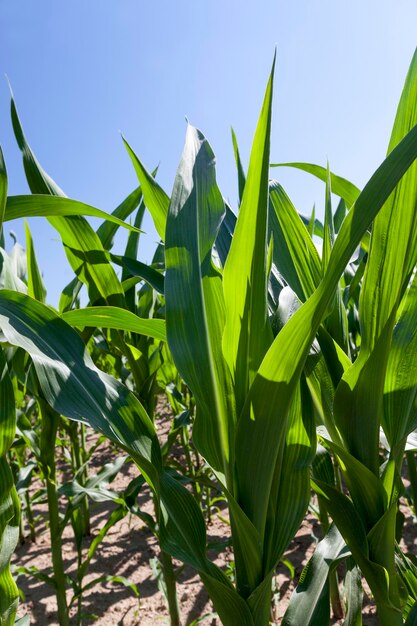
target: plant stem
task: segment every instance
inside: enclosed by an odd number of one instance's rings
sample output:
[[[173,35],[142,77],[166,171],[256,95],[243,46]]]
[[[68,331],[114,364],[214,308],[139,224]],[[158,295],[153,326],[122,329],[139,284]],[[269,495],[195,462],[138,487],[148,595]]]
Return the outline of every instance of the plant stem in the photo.
[[[42,425],[42,429],[40,441],[41,453],[41,463],[44,476],[46,481],[51,544],[52,561],[58,609],[58,617],[60,626],[70,626],[66,593],[66,583],[64,567],[62,555],[62,532],[59,517],[58,495],[56,485],[55,443],[59,420],[59,415],[48,406],[44,401],[39,399],[39,405]]]
[[[181,626],[176,587],[176,579],[171,556],[167,553],[161,550],[159,559],[161,564],[164,580],[166,587],[167,599],[170,618],[170,626]]]
[[[83,424],[80,425],[80,432],[78,424],[75,421],[71,426],[70,431],[70,435],[74,460],[75,470],[77,473],[84,464],[85,450],[85,441],[84,432],[85,428]],[[81,531],[83,537],[90,535],[90,520],[89,507],[87,497],[84,497],[80,505],[80,514],[81,518],[80,523]],[[88,478],[86,469],[84,469],[79,477],[80,483],[84,486]],[[80,438],[81,440],[81,446],[80,443]]]

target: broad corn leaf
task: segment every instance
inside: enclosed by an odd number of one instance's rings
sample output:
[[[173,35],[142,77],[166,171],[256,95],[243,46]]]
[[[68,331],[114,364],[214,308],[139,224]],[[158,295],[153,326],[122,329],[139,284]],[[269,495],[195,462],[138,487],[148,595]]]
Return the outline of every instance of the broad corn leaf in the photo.
[[[341,299],[340,286],[336,291],[331,312],[326,321],[326,328],[331,335],[343,349],[347,353],[349,352],[348,339],[348,334],[346,310]],[[330,170],[328,168],[328,173],[326,183],[325,210],[322,259],[323,263],[323,267],[327,267],[329,261],[332,248],[334,244],[336,235],[332,210],[331,195],[332,191]]]
[[[311,397],[304,379],[302,378],[293,397],[289,411],[287,431],[285,439],[285,444],[282,448],[282,456],[277,463],[267,517],[264,547],[264,567],[265,571],[273,570],[298,529],[305,514],[310,496],[310,469],[316,449],[315,417]]]
[[[75,309],[62,314],[62,318],[69,324],[74,327],[83,328],[88,326],[102,328],[111,328],[145,335],[162,341],[166,341],[165,320],[159,319],[146,319],[138,317],[131,312],[117,307],[107,306],[101,307],[95,306],[82,309]]]
[[[56,228],[62,237],[68,259],[78,278],[88,286],[90,299],[94,303],[101,300],[109,304],[118,306],[123,304],[124,294],[121,284],[108,260],[106,253],[98,236],[85,219],[77,214],[70,217],[49,217],[48,221]],[[25,138],[17,113],[13,98],[11,102],[11,109],[13,126],[18,145],[22,152],[24,166],[28,183],[33,194],[45,194],[45,198],[41,200],[47,203],[74,203],[67,198],[62,190],[43,169],[36,158]],[[64,293],[64,301],[62,308],[68,304],[68,298]],[[36,196],[32,196],[33,200],[27,200],[28,203],[36,203]],[[118,217],[111,218],[120,224]],[[72,288],[77,289],[76,282]]]
[[[331,172],[330,174],[331,186],[334,193],[345,200],[347,207],[350,208],[354,203],[360,194],[360,190],[351,182]],[[290,163],[283,163],[271,164],[271,167],[289,167],[299,169],[313,175],[326,183],[328,175],[327,168],[315,164],[298,162],[294,162]]]
[[[78,279],[87,286],[91,304],[108,304],[114,306],[124,306],[124,292],[116,273],[109,260],[108,253],[104,249],[99,238],[95,232],[83,218],[70,218],[53,218],[52,224],[59,233],[62,239],[67,257]]]
[[[335,566],[346,544],[336,526],[332,524],[324,537],[318,544],[313,555],[302,572],[299,583],[291,598],[282,622],[282,626],[323,626],[329,622],[330,616],[330,608],[329,585],[328,581],[331,568]]]
[[[132,257],[136,259],[139,249],[139,233],[131,232],[128,236],[125,251],[125,257]],[[127,308],[134,312],[136,311],[136,290],[133,286],[131,289],[125,292],[126,304]],[[136,214],[134,223],[136,227],[140,227],[142,223],[145,211],[145,206],[143,201],[141,203]],[[122,271],[121,281],[122,283],[131,275],[124,267]]]
[[[233,378],[238,416],[242,409],[250,385],[266,351],[272,340],[272,332],[269,324],[267,306],[267,239],[268,213],[268,183],[270,136],[272,108],[273,75],[275,63],[274,61],[254,139],[248,172],[238,218],[223,274],[223,283],[226,317],[226,323],[223,338],[223,351]]]
[[[189,125],[183,155],[176,177],[168,216],[165,251],[166,259],[165,289],[168,344],[180,373],[193,392],[197,402],[197,415],[194,430],[194,440],[198,448],[214,469],[223,474],[229,484],[230,437],[233,426],[233,413],[230,409],[231,395],[229,374],[221,352],[221,341],[224,324],[224,309],[221,274],[211,261],[212,248],[225,210],[223,200],[215,181],[214,156],[208,142],[198,130]]]
[[[278,269],[288,284],[297,295],[301,301],[305,301],[314,291],[320,282],[322,275],[322,269],[320,257],[308,231],[283,188],[275,181],[271,181],[269,190],[271,205],[270,225],[274,241],[274,260]]]
[[[40,191],[31,195],[9,196],[7,199],[6,209],[4,215],[4,221],[8,221],[24,217],[56,217],[79,216],[85,215],[103,219],[108,221],[117,227],[122,227],[132,231],[138,231],[133,227],[112,214],[109,214],[101,210],[81,202],[65,197],[44,195]],[[41,189],[40,187],[34,189]]]

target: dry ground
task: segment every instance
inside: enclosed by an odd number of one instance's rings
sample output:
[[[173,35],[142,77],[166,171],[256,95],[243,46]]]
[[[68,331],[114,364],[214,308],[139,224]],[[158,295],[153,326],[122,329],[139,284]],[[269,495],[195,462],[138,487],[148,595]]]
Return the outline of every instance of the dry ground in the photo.
[[[85,616],[84,625],[94,624],[98,626],[149,626],[169,624],[166,604],[148,562],[159,553],[158,544],[151,532],[137,516],[128,515],[112,528],[99,548],[93,561],[86,581],[103,574],[117,574],[125,577],[137,585],[140,595],[139,601],[130,589],[116,584],[99,584],[84,595],[83,606]],[[208,626],[221,626],[198,576],[190,568],[185,568],[179,576],[178,585],[178,594],[183,626],[190,626],[196,619],[204,617],[198,623]],[[40,626],[52,626],[57,625],[56,602],[51,588],[31,577],[21,576],[18,581],[26,599],[20,605],[19,614],[29,613],[31,623]],[[18,547],[14,563],[28,567],[35,566],[42,571],[51,572],[50,540],[46,524],[46,505],[36,506],[35,513],[40,520],[37,543],[26,542]],[[320,533],[319,525],[313,515],[308,515],[286,553],[284,557],[291,562],[295,570],[297,580],[305,563],[311,555]],[[288,569],[282,564],[277,571],[277,587],[279,591],[279,600],[275,608],[275,623],[279,625],[296,582],[290,579]],[[114,506],[110,503],[91,503],[93,537],[104,524]],[[63,557],[68,573],[76,570],[76,553],[72,537],[72,531],[69,526],[64,533]],[[215,513],[208,528],[208,542],[228,537],[228,526],[221,518],[226,514],[222,510],[220,517]],[[133,465],[126,465],[111,486],[111,490],[122,491],[138,472]],[[377,624],[373,602],[365,597],[364,616],[364,626],[373,626]],[[110,460],[114,452],[108,444],[97,450],[95,463],[99,467]],[[230,548],[211,555],[220,566],[226,566],[231,559]],[[410,510],[406,508],[409,542],[414,544],[415,528]],[[147,491],[139,496],[143,510],[153,514],[152,505]],[[85,542],[86,549],[92,538],[87,538]],[[340,626],[341,622],[333,620],[334,626]],[[162,435],[164,430],[164,415],[162,417]]]

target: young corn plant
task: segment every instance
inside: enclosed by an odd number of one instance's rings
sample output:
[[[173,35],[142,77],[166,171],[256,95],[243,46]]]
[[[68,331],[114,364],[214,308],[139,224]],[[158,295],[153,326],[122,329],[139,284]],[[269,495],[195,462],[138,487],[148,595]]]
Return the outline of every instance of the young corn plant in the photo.
[[[319,340],[325,360],[332,375],[323,378],[315,388],[321,390],[321,398],[330,397],[329,410],[325,411],[322,403],[322,418],[328,430],[323,441],[334,452],[351,497],[346,496],[330,481],[315,475],[313,481],[321,499],[332,515],[373,593],[381,624],[401,624],[409,615],[410,600],[399,582],[395,563],[398,559],[396,541],[398,534],[397,506],[402,487],[400,474],[407,438],[415,428],[416,365],[415,318],[416,217],[415,208],[417,196],[416,169],[414,164],[403,178],[374,221],[371,237],[366,236],[361,243],[363,252],[355,259],[356,271],[349,282],[348,303],[359,322],[350,338],[348,349],[327,318],[326,328],[345,351],[332,356],[329,345]],[[307,575],[311,583],[307,586],[305,578],[295,595],[285,619],[284,624],[322,624],[328,615],[328,600],[323,593],[323,572],[319,573],[316,566],[320,561],[314,556]],[[415,55],[412,61],[398,109],[389,147],[389,155],[416,123],[415,106],[417,91],[417,61]],[[349,207],[356,201],[360,193],[344,181],[310,164],[291,164],[327,180],[325,234],[322,262],[328,262],[337,215],[333,218],[330,208],[330,192],[332,183]],[[319,551],[335,563],[341,558],[340,536],[332,529]],[[361,595],[360,585],[350,585],[350,609],[354,605],[360,610],[360,603],[351,594]],[[381,461],[380,435],[382,425],[390,454]],[[361,283],[359,303],[356,294]],[[330,559],[329,543],[334,549]],[[308,265],[302,270],[308,275]]]
[[[318,262],[295,227],[294,216],[280,187],[272,184],[270,195],[290,253],[291,268],[299,269],[310,255],[308,272],[297,272],[301,298],[306,301],[273,339],[267,308],[267,288],[271,254],[267,253],[269,139],[272,87],[271,78],[256,134],[238,218],[224,269],[212,263],[212,250],[226,209],[215,182],[213,154],[201,132],[189,127],[183,156],[169,204],[131,152],[149,210],[161,221],[167,212],[165,247],[167,268],[165,288],[168,343],[179,370],[196,397],[197,413],[193,442],[214,469],[229,499],[238,593],[245,601],[255,624],[267,623],[271,576],[282,553],[295,532],[306,509],[309,495],[309,466],[314,455],[315,429],[311,400],[302,375],[316,332],[336,357],[339,372],[348,366],[347,320],[338,293],[339,279],[381,208],[376,224],[393,213],[393,198],[407,188],[414,212],[413,170],[392,195],[393,189],[415,158],[411,147],[417,132],[412,119],[402,119],[414,111],[411,104],[405,105],[389,155],[360,195],[342,179],[335,183],[347,189],[355,199],[335,238],[331,217],[326,220],[323,263]],[[371,564],[364,572],[376,598],[381,624],[402,620],[400,603],[396,595],[393,565],[395,533],[390,535],[391,555],[380,552],[382,537],[371,555],[365,554]],[[372,447],[358,424],[354,430],[346,424],[346,432],[364,448],[378,451],[379,427]],[[402,274],[400,291],[408,281],[416,260],[409,256]],[[374,361],[369,371],[384,379],[384,360],[377,369]],[[386,247],[378,243],[373,257],[387,253]],[[415,250],[415,244],[405,241],[403,250]],[[338,424],[327,424],[339,439]],[[371,379],[365,386],[377,394]],[[405,96],[416,102],[406,85]],[[374,465],[369,471],[380,472],[374,456]],[[281,249],[281,266],[288,260]],[[346,454],[339,459],[345,469]],[[362,484],[357,474],[353,486]],[[366,467],[362,471],[366,480],[369,474]]]

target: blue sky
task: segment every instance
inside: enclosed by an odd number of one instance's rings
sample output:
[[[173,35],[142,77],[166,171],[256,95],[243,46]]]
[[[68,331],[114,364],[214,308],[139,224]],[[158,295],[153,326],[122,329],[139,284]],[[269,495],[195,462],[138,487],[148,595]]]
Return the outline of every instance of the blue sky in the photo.
[[[218,181],[223,194],[236,206],[237,186],[229,128],[233,124],[246,165],[274,50],[277,45],[271,162],[302,160],[325,164],[328,158],[333,170],[362,186],[384,157],[399,96],[416,43],[417,2],[409,0],[352,0],[348,2],[324,0],[260,0],[253,2],[210,0],[145,1],[141,0],[72,0],[66,3],[53,0],[3,0],[0,4],[0,75],[9,75],[27,137],[43,166],[68,195],[110,212],[138,183],[120,138],[120,130],[150,169],[160,162],[159,180],[169,194],[184,141],[185,116],[205,133],[217,157]],[[48,302],[57,304],[60,290],[73,277],[57,235],[41,218],[29,220],[49,295]],[[27,193],[19,152],[12,136],[9,111],[9,96],[6,81],[0,79],[0,139],[9,172],[9,194]],[[322,206],[324,191],[321,185],[301,173],[274,170],[299,210],[307,214],[314,204]],[[155,234],[149,219],[143,225],[148,234],[142,238],[141,258],[149,262]],[[12,228],[24,244],[22,223],[6,224],[6,235]]]

